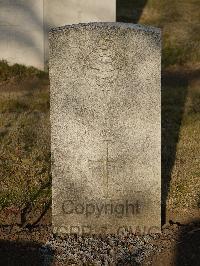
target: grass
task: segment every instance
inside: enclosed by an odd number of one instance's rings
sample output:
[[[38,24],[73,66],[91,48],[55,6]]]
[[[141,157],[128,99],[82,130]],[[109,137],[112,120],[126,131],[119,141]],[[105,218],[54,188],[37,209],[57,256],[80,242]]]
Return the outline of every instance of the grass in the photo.
[[[39,116],[38,113],[31,113],[25,112],[17,116],[13,116],[9,121],[11,125],[7,130],[7,134],[0,139],[1,148],[0,148],[1,170],[1,174],[2,188],[4,192],[8,193],[8,195],[15,195],[11,203],[15,205],[21,206],[31,199],[32,190],[39,189],[41,185],[50,179],[50,141],[49,118],[48,113]]]
[[[179,138],[176,151],[176,158],[172,173],[171,180],[171,185],[169,199],[169,208],[179,208],[198,209],[199,207],[200,177],[200,171],[199,167],[200,159],[200,107],[200,89],[199,84],[192,84],[188,89],[188,93],[186,101],[185,108],[183,116],[179,134]]]
[[[137,23],[156,26],[162,29],[163,42],[162,63],[162,67],[165,68],[174,65],[190,65],[199,64],[200,60],[200,37],[199,33],[200,27],[200,4],[198,0],[164,0],[160,1],[154,0],[143,1],[137,0],[129,1],[131,0],[124,0],[123,6],[125,6],[124,14],[130,14],[125,18],[122,19],[130,21],[137,17],[136,13],[141,13],[138,18]],[[146,2],[145,6],[142,5]]]
[[[29,77],[29,68],[24,73],[24,78],[20,82],[17,78],[13,83],[13,79],[8,79],[0,85],[0,172],[0,181],[1,185],[0,194],[0,210],[7,208],[15,207],[21,212],[27,205],[33,208],[43,208],[51,197],[50,152],[50,132],[49,109],[49,91],[48,80],[45,75],[42,77],[32,73]],[[13,68],[11,65],[10,70],[12,74]],[[28,77],[29,83],[25,82]],[[0,222],[7,222],[2,220]]]
[[[35,76],[39,78],[43,78],[44,77],[48,75],[44,72],[37,69],[33,67],[27,67],[23,65],[17,64],[10,66],[7,61],[3,60],[1,60],[0,63],[0,82],[8,80],[12,78],[17,78],[19,79],[23,78],[27,78]]]

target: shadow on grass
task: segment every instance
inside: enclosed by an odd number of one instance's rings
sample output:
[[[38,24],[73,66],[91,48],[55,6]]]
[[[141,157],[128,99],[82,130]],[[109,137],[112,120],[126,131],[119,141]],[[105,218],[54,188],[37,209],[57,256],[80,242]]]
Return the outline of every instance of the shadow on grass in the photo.
[[[162,123],[161,121],[162,127],[162,184],[162,224],[164,224],[166,219],[166,203],[169,191],[172,171],[174,164],[176,156],[176,149],[179,138],[179,133],[181,125],[188,88],[190,81],[191,81],[199,76],[199,71],[190,71],[179,70],[171,72],[169,71],[164,71],[162,77]]]
[[[131,0],[133,1],[127,0],[117,0],[116,3],[116,16],[117,22],[123,22],[134,23],[138,23],[139,20],[145,6],[147,2],[147,0]]]
[[[176,246],[176,258],[175,265],[178,266],[188,266],[186,265],[194,266],[199,265],[200,259],[200,254],[199,250],[200,244],[200,220],[194,220],[187,226],[182,226],[181,232],[179,234],[178,240]]]
[[[53,257],[53,251],[49,249],[48,252],[39,244],[31,241],[16,241],[0,240],[0,259],[1,265],[8,266],[41,266],[43,265],[48,266],[52,265]]]

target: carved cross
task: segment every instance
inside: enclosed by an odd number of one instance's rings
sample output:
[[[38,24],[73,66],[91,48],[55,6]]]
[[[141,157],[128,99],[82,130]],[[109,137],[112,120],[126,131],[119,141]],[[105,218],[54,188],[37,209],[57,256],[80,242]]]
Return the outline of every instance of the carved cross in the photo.
[[[99,160],[88,160],[89,163],[96,164],[100,164],[103,168],[104,177],[106,182],[106,197],[108,197],[108,193],[109,177],[109,168],[111,165],[112,164],[116,163],[116,161],[111,159],[109,159],[109,142],[111,142],[111,140],[104,140],[104,141],[106,144],[106,152],[105,157]]]

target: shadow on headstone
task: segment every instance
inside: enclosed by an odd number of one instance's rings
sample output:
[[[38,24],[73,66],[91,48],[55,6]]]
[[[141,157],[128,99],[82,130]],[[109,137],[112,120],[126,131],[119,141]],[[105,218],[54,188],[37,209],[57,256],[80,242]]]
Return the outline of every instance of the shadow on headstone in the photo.
[[[41,266],[43,265],[48,266],[52,265],[53,259],[53,251],[49,249],[48,250],[44,249],[41,245],[32,241],[16,241],[0,240],[0,264],[6,266],[18,266],[16,265],[25,266]]]
[[[125,22],[134,23],[138,23],[139,20],[142,14],[144,8],[147,2],[147,0],[116,0],[116,16],[117,22]]]

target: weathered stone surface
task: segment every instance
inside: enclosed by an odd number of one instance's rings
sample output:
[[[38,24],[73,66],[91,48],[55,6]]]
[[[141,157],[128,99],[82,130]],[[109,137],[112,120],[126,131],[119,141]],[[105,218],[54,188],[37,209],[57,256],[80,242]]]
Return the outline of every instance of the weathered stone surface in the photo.
[[[121,233],[125,231],[147,233],[160,230],[161,216],[160,210],[161,204],[160,196],[161,192],[160,147],[160,41],[160,30],[155,28],[123,23],[89,23],[62,27],[54,29],[50,32],[50,63],[52,162],[53,186],[53,224],[55,232],[72,233]]]

